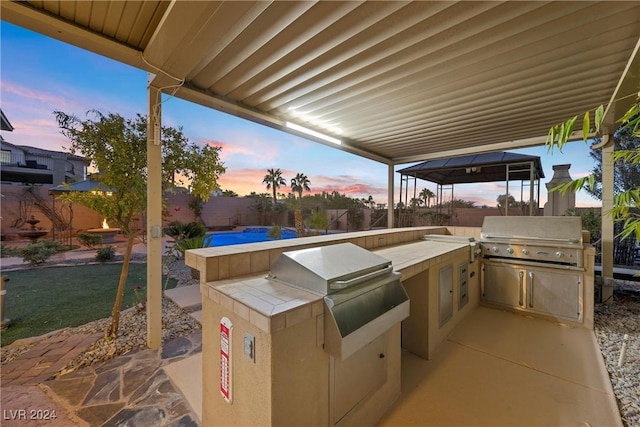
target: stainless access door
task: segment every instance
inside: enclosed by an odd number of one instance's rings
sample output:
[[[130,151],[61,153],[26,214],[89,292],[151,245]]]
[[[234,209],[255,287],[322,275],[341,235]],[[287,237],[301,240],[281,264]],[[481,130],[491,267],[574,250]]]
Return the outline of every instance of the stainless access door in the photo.
[[[534,311],[556,317],[561,317],[573,320],[581,320],[582,316],[581,298],[582,292],[582,273],[577,271],[560,271],[557,269],[550,269],[529,267],[527,270],[527,310]]]
[[[483,265],[484,274],[482,275],[481,296],[482,301],[493,304],[497,304],[512,307],[524,307],[525,289],[525,270],[509,264],[492,263],[485,261]]]
[[[384,385],[387,379],[387,333],[378,337],[349,357],[343,360],[332,358],[333,366],[333,392],[334,424],[336,424],[352,409],[361,401]]]
[[[439,272],[439,326],[443,326],[453,315],[453,269],[452,265],[448,265],[441,268]]]

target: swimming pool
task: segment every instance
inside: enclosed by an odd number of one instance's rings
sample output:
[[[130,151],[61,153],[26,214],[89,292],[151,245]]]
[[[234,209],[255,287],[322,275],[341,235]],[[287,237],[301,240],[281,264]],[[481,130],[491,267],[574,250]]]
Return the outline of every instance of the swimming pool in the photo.
[[[231,232],[223,232],[208,234],[209,243],[208,247],[223,246],[261,242],[273,240],[268,235],[269,227],[246,227],[243,231]],[[297,236],[295,230],[286,229],[282,229],[281,235],[283,239],[295,238]]]

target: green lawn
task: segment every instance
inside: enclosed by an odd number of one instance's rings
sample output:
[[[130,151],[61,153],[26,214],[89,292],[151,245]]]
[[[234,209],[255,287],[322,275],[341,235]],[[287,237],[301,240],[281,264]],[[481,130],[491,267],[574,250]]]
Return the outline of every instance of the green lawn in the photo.
[[[77,326],[102,318],[109,317],[114,303],[116,291],[122,264],[97,264],[60,267],[54,267],[6,272],[2,272],[3,276],[8,277],[4,317],[10,319],[9,327],[1,333],[1,346],[7,345],[18,339],[36,336],[61,328]],[[146,290],[146,264],[130,264],[122,310],[135,305],[134,286],[139,285]],[[177,284],[172,278],[166,288],[173,288]]]

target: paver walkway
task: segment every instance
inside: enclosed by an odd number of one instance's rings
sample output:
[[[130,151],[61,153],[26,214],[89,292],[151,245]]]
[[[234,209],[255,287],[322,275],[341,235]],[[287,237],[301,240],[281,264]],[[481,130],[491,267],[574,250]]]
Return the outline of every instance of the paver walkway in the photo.
[[[43,339],[28,351],[10,362],[2,366],[1,379],[2,387],[10,386],[39,384],[47,380],[62,369],[71,361],[84,352],[101,337],[103,333],[67,335],[63,333]]]
[[[54,377],[69,362],[85,351],[101,337],[102,333],[73,335],[63,332],[40,339],[31,349],[1,367],[0,379],[2,387],[1,394],[2,417],[0,425],[25,427],[46,426],[64,427],[71,426],[199,427],[199,410],[194,411],[182,393],[172,382],[164,368],[201,352],[201,329],[187,336],[179,337],[164,343],[160,350],[145,349],[67,374]],[[199,285],[176,288],[167,296],[197,319],[202,317],[199,304]],[[191,369],[183,364],[178,363],[180,369]]]
[[[13,361],[2,367],[2,392],[3,426],[98,426],[110,427],[121,426],[195,427],[199,426],[197,416],[179,391],[172,384],[163,367],[197,353],[201,352],[201,331],[163,343],[162,350],[145,349],[55,378],[50,377],[65,365],[70,356],[86,350],[101,334],[71,336],[64,340],[46,339]]]

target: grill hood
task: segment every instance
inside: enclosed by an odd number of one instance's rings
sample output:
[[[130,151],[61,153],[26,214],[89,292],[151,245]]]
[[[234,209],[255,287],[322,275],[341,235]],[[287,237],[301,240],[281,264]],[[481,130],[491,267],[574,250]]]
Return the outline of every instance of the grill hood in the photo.
[[[390,261],[351,243],[346,243],[294,251],[284,252],[272,265],[269,278],[324,295],[324,347],[331,355],[342,360],[350,356],[395,325],[409,316],[409,299],[400,281],[401,274],[394,272]]]
[[[508,217],[496,216],[497,217],[488,216],[484,218],[481,234],[481,241],[485,241],[493,239],[501,240],[510,239],[516,239],[558,242],[570,244],[582,245],[582,229],[581,218],[576,216],[529,216],[525,217],[513,216]]]
[[[270,277],[297,286],[325,295],[335,292],[377,276],[388,274],[392,272],[391,261],[384,258],[351,243],[333,245],[285,252],[272,264]]]

